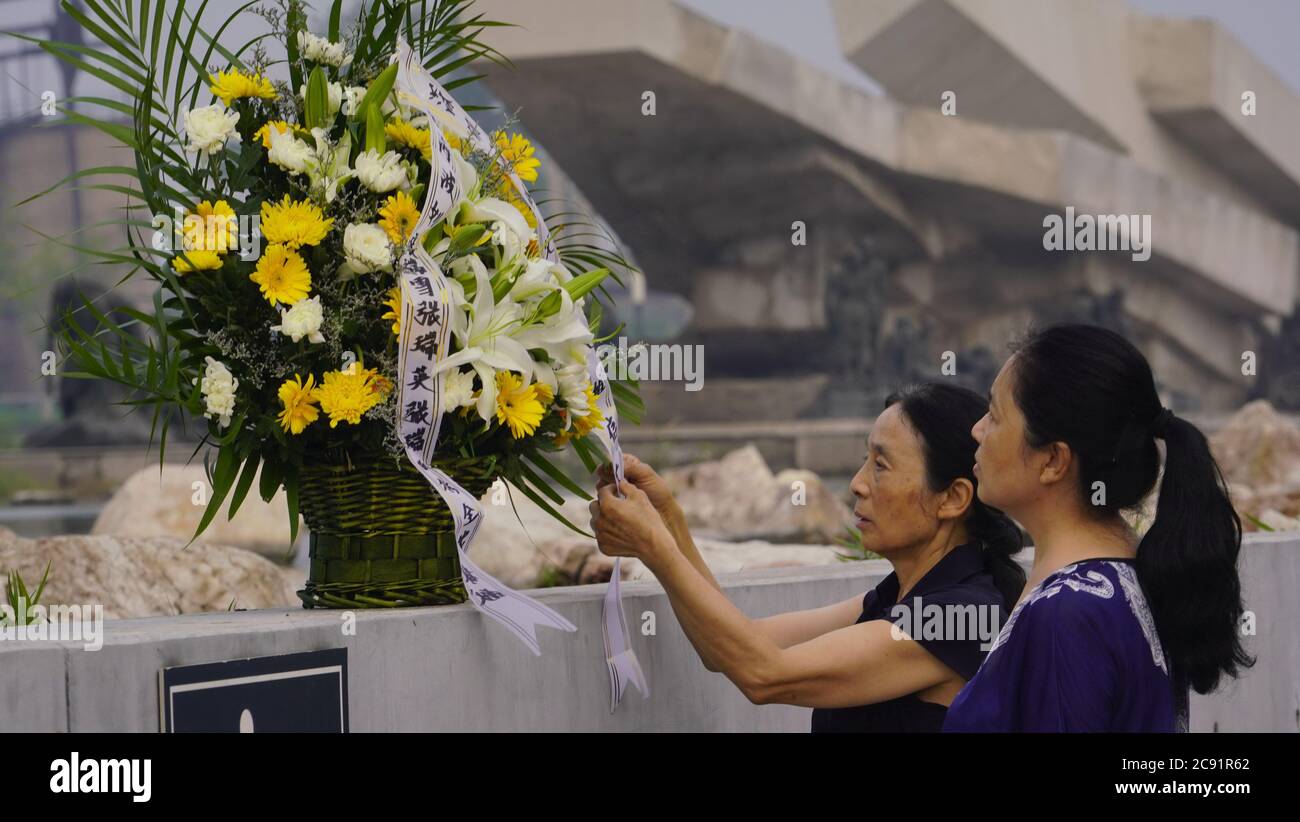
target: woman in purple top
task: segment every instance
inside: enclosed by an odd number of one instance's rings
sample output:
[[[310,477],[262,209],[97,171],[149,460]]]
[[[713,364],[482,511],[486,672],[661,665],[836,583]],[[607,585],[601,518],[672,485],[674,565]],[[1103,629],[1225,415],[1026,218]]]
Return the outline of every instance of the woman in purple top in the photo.
[[[1032,536],[1036,552],[1026,588],[978,672],[951,703],[944,731],[1173,731],[1186,729],[1188,687],[1205,694],[1252,662],[1242,648],[1237,628],[1243,611],[1237,566],[1242,529],[1202,432],[1162,407],[1148,363],[1136,348],[1113,331],[1073,324],[1030,334],[1004,366],[992,386],[990,412],[974,426],[979,498],[1015,518]],[[1161,461],[1156,439],[1165,442],[1165,463],[1154,521],[1140,540],[1119,513],[1141,502],[1156,484]]]

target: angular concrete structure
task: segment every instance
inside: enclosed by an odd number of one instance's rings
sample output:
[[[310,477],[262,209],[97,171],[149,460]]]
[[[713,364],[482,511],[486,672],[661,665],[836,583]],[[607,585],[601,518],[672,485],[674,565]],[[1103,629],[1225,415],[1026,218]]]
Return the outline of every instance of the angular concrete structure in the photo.
[[[1151,114],[1175,136],[1254,191],[1263,203],[1292,225],[1300,221],[1300,97],[1221,27],[1205,20],[1174,20],[1136,16],[1131,20],[1129,50],[1139,89]]]
[[[941,351],[995,351],[1031,321],[1109,317],[1163,365],[1168,391],[1190,410],[1228,407],[1262,390],[1256,378],[1240,374],[1241,352],[1260,349],[1295,308],[1300,241],[1285,205],[1300,175],[1277,132],[1237,135],[1284,172],[1265,196],[1260,168],[1218,163],[1211,149],[1169,123],[1224,116],[1225,97],[1198,96],[1141,59],[1122,59],[1146,41],[1176,39],[1185,32],[1133,14],[1118,0],[1090,4],[1086,12],[1066,0],[1047,0],[1030,11],[1008,0],[895,0],[835,4],[846,54],[892,95],[875,97],[807,65],[779,48],[664,0],[559,0],[545,4],[486,0],[483,11],[521,26],[490,31],[489,41],[516,62],[515,72],[484,64],[487,82],[635,253],[652,286],[691,298],[697,313],[683,339],[707,344],[711,375],[744,377],[813,371],[838,358],[853,323],[867,323],[882,347],[900,319],[908,319],[935,374]],[[1129,251],[1045,251],[1044,219],[1069,209],[1078,214],[1148,216],[1151,258],[1137,262]],[[839,299],[864,269],[849,262],[863,250],[887,270],[880,297],[858,303]],[[1238,54],[1225,70],[1247,68],[1271,104],[1300,117],[1300,102],[1264,82],[1271,75]],[[955,117],[941,113],[939,92],[963,78]],[[796,220],[806,227],[807,245],[790,241]]]

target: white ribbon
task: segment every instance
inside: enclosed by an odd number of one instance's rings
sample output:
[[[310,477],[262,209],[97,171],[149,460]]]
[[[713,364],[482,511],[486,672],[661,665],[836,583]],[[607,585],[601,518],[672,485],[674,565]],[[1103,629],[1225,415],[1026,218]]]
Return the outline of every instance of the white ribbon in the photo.
[[[450,300],[445,277],[418,239],[442,220],[461,199],[462,186],[450,150],[437,123],[447,116],[459,126],[477,149],[492,155],[495,149],[489,136],[425,69],[419,57],[400,40],[395,57],[399,67],[394,87],[403,100],[424,110],[429,117],[432,152],[430,178],[418,222],[397,264],[401,289],[401,326],[397,422],[409,459],[444,499],[453,516],[465,588],[474,607],[505,625],[540,656],[535,627],[541,624],[572,632],[577,628],[558,613],[492,578],[469,559],[467,550],[480,524],[482,511],[477,500],[443,472],[429,465],[437,443],[442,414],[442,384],[446,371],[437,372],[436,365],[447,357],[450,337]],[[650,691],[633,650],[621,601],[620,558],[615,558],[613,573],[603,604],[603,638],[611,689],[611,713],[615,710],[629,681],[646,697]],[[605,423],[594,432],[610,455],[619,496],[624,479],[616,409],[608,379],[594,349],[587,350],[590,381]],[[548,260],[559,263],[558,254],[536,204],[509,164],[501,161],[520,198],[536,217],[539,246]]]
[[[621,598],[621,557],[615,557],[611,578],[603,601],[602,616],[604,645],[611,686],[611,714],[615,710],[629,682],[634,683],[644,698],[649,696],[649,688],[638,660],[630,647],[630,638]],[[617,413],[610,386],[603,365],[593,349],[589,349],[587,357],[589,373],[599,409],[604,417],[605,425],[594,431],[610,456],[615,480],[615,493],[622,497],[621,488],[625,481],[621,448],[618,437]]]

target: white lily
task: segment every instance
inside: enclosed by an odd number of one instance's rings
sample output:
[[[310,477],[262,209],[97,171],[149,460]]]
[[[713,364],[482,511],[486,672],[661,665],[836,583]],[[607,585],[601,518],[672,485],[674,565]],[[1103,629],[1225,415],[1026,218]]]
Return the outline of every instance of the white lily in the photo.
[[[527,349],[543,349],[553,361],[568,361],[573,358],[574,347],[584,347],[591,344],[594,338],[580,302],[575,303],[564,289],[559,290],[562,301],[560,310],[548,317],[530,324],[515,332],[513,337]]]
[[[467,257],[474,272],[476,287],[473,303],[468,304],[462,299],[452,304],[458,309],[452,312],[452,333],[462,350],[440,362],[434,373],[464,365],[472,366],[483,385],[475,408],[485,423],[494,418],[496,409],[496,373],[500,370],[520,372],[525,386],[531,382],[535,366],[526,346],[511,336],[519,327],[523,313],[519,305],[510,300],[495,303],[486,267],[472,255]]]
[[[563,266],[544,259],[528,260],[523,271],[513,284],[509,293],[512,298],[520,302],[539,296],[544,296],[550,292],[561,289],[562,284],[572,279],[572,275]]]
[[[484,223],[490,225],[497,222],[503,223],[505,228],[514,234],[516,241],[521,247],[526,246],[533,233],[522,214],[512,205],[500,199],[489,197],[484,197],[478,201],[470,203],[463,209],[461,223]]]

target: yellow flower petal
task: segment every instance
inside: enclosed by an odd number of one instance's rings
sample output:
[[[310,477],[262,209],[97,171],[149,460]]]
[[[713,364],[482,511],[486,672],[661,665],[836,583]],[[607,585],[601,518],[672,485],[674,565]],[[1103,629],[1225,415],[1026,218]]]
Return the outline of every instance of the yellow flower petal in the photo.
[[[250,276],[251,280],[259,285],[263,296],[273,305],[280,303],[290,305],[310,295],[311,276],[304,260],[299,253],[280,244],[272,244],[267,246],[254,271]]]

